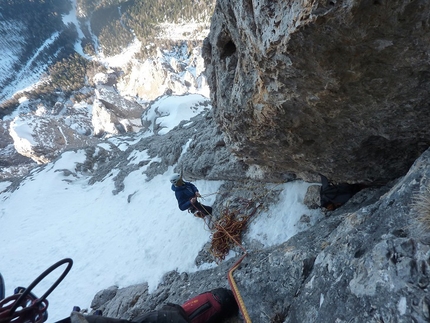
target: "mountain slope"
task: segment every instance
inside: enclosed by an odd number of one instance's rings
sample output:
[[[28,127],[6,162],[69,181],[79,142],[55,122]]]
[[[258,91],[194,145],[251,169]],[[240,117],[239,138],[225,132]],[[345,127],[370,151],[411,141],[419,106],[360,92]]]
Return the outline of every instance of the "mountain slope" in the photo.
[[[1,21],[0,26],[0,46],[6,50],[1,55],[7,59],[1,61],[0,82],[0,102],[10,98],[13,94],[28,87],[37,82],[41,75],[47,71],[47,66],[60,58],[67,56],[72,52],[74,39],[76,39],[75,31],[69,28],[62,23],[61,15],[67,12],[71,8],[69,0],[60,0],[55,2],[38,0],[32,1],[18,0],[2,4],[0,8]]]
[[[150,131],[113,137],[93,147],[65,152],[51,163],[37,167],[23,180],[12,182],[0,182],[0,222],[0,244],[9,252],[0,254],[0,269],[6,281],[8,296],[17,285],[27,285],[49,266],[61,259],[69,257],[74,260],[74,267],[64,281],[50,296],[50,319],[55,320],[67,316],[74,305],[88,308],[93,297],[98,291],[113,285],[123,288],[144,282],[148,284],[147,291],[153,292],[162,281],[164,274],[173,271],[189,273],[215,266],[209,254],[197,264],[196,259],[210,240],[211,233],[202,220],[179,210],[174,194],[170,187],[169,176],[184,163],[188,163],[186,154],[204,136],[210,154],[218,155],[226,148],[216,146],[215,136],[207,133],[208,107],[197,107],[193,104],[186,106],[187,98],[176,98],[177,106],[170,100],[161,100],[152,113],[153,124],[162,130],[157,135]],[[302,203],[308,183],[292,183],[281,185],[259,184],[259,189],[272,199],[278,209],[262,211],[251,226],[256,228],[251,237],[261,245],[273,245],[308,227],[321,215],[318,211],[310,211]],[[212,181],[207,179],[194,181],[205,198],[205,203],[218,205],[230,198],[222,187],[225,181]],[[50,285],[54,279],[54,275],[41,283],[34,292],[40,296]],[[266,228],[292,225],[276,234],[266,235]],[[309,222],[295,228],[304,212],[309,215]],[[233,170],[225,161],[208,167]],[[225,152],[224,160],[230,158],[232,166],[236,161]],[[162,112],[157,121],[153,118],[157,111]],[[220,208],[214,216],[220,216]],[[260,203],[270,200],[261,198]]]

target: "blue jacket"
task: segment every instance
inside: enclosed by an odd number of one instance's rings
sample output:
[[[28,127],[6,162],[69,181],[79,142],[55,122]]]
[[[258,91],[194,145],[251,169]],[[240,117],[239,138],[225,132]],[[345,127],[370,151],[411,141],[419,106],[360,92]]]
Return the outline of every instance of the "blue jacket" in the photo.
[[[176,186],[172,184],[171,188],[175,193],[176,198],[178,202],[179,209],[183,211],[187,210],[192,205],[190,201],[191,198],[195,197],[195,195],[198,190],[195,185],[189,182],[184,182],[184,185],[180,186]]]

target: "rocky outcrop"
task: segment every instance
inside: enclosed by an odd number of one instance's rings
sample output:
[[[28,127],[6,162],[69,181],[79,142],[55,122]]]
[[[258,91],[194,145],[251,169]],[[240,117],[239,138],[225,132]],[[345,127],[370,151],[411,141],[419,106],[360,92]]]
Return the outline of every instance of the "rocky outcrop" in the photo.
[[[36,163],[31,159],[20,154],[16,151],[14,147],[13,140],[9,133],[10,121],[4,121],[0,120],[0,180],[15,178],[23,176],[27,173],[29,169],[35,167]]]
[[[429,283],[430,279],[430,260],[429,227],[423,232],[420,215],[428,219],[430,214],[420,214],[416,205],[416,197],[428,193],[430,173],[430,150],[427,150],[414,164],[406,175],[384,187],[366,189],[358,193],[342,207],[332,212],[309,229],[299,233],[281,245],[266,249],[244,240],[248,253],[240,266],[234,273],[234,277],[252,322],[428,322],[430,315]],[[114,286],[97,294],[92,303],[92,309],[101,309],[106,316],[131,319],[147,311],[160,308],[164,303],[170,302],[180,304],[202,292],[218,287],[229,287],[226,275],[242,251],[238,249],[237,258],[225,261],[214,268],[193,273],[168,273],[155,291],[149,292],[147,283],[120,289]],[[231,322],[242,322],[239,315]]]
[[[219,0],[216,6],[209,35],[205,42],[203,53],[207,66],[206,72],[216,119],[228,137],[228,144],[245,163],[258,165],[275,179],[282,179],[285,173],[293,173],[306,180],[315,180],[319,171],[336,181],[385,183],[404,174],[416,159],[430,144],[430,110],[428,106],[430,77],[427,53],[430,49],[430,31],[429,26],[430,4],[425,1],[370,1],[364,0],[342,1],[237,1]]]
[[[39,164],[48,163],[60,155],[65,149],[82,148],[89,145],[93,145],[97,142],[97,138],[87,136],[80,133],[68,125],[63,118],[57,118],[49,115],[45,116],[28,115],[26,116],[17,117],[11,122],[10,129],[10,134],[13,139],[15,150],[22,155],[27,157]]]
[[[91,146],[85,149],[86,162],[76,165],[77,170],[90,174],[89,184],[103,180],[116,168],[114,195],[124,189],[124,177],[147,164],[144,174],[150,179],[176,165],[187,179],[203,178],[242,181],[244,177],[283,182],[297,177],[316,180],[318,171],[337,181],[381,182],[386,186],[368,188],[358,193],[345,205],[280,245],[266,248],[245,236],[243,241],[249,253],[234,274],[240,292],[253,322],[426,322],[430,320],[430,250],[428,228],[423,229],[417,217],[430,215],[418,212],[414,204],[415,196],[428,193],[430,173],[430,149],[417,158],[430,144],[429,111],[426,105],[429,76],[427,65],[429,4],[423,1],[328,1],[276,2],[264,0],[258,2],[218,0],[204,54],[212,93],[213,116],[223,132],[216,127],[210,111],[182,122],[170,132],[146,137],[142,134],[122,134],[120,150],[91,136],[122,133],[124,102],[99,94],[92,115],[88,106],[72,105],[56,106],[52,115],[43,110],[17,117],[10,126],[16,149],[39,163],[50,161],[65,149]],[[131,319],[147,311],[157,309],[167,302],[181,304],[199,293],[219,287],[229,287],[226,275],[242,251],[236,248],[237,257],[223,262],[213,268],[192,273],[169,272],[155,291],[149,291],[147,283],[119,289],[114,286],[97,294],[91,308],[101,309],[106,316]],[[172,92],[191,89],[202,80],[180,61],[154,63],[154,73],[143,77],[144,66],[129,78],[125,77],[116,85],[119,93],[157,97],[169,88]],[[224,194],[238,194],[230,181],[220,188],[221,193],[213,208],[220,207]],[[148,157],[132,164],[129,159],[133,152],[145,150]],[[196,258],[198,265],[211,259],[210,254],[204,249]],[[105,76],[96,85],[112,85],[113,79]],[[162,113],[148,122],[151,129],[163,129],[155,126]],[[102,122],[94,119],[96,113],[104,118]],[[247,193],[251,196],[255,192],[250,188]],[[153,75],[156,83],[149,83]]]
[[[103,143],[110,148],[105,150],[101,147],[97,147],[97,154],[92,146],[87,149],[87,161],[79,168],[87,173],[94,174],[89,182],[103,181],[113,168],[121,169],[115,177],[115,195],[124,189],[123,179],[131,172],[150,163],[144,172],[148,180],[166,172],[171,167],[176,165],[176,171],[181,172],[187,180],[193,180],[198,178],[217,179],[224,177],[228,174],[230,180],[240,180],[245,177],[248,167],[231,154],[223,142],[223,134],[216,130],[210,111],[203,111],[190,119],[181,121],[178,125],[168,132],[162,135],[155,133],[151,135],[143,132],[126,134],[118,137],[124,147],[120,150],[112,145],[108,140]],[[148,159],[130,166],[130,157],[137,151],[146,151]],[[153,129],[157,119],[153,119],[148,125],[148,129]],[[150,106],[147,111],[149,114],[154,107]]]
[[[204,73],[204,63],[201,54],[201,47],[197,46],[191,50],[183,45],[168,51],[157,51],[157,57],[153,59],[148,59],[143,62],[139,62],[133,59],[130,63],[130,71],[125,74],[118,82],[118,90],[124,95],[136,96],[143,100],[153,100],[169,91],[174,94],[179,95],[186,93],[204,92],[208,95],[206,80]]]
[[[140,119],[141,115],[144,110],[143,106],[133,100],[122,97],[113,87],[99,85],[95,92],[96,99],[94,100],[92,114],[92,123],[94,130],[94,135],[97,136],[109,135],[137,131],[141,129],[141,124]]]

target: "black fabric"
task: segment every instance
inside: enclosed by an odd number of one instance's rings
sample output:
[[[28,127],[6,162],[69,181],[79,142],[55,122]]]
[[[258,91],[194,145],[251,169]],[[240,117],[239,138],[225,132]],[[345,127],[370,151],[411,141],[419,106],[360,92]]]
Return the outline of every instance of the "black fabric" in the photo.
[[[88,323],[132,323],[132,321],[131,321],[120,319],[105,317],[98,315],[83,315],[83,316]],[[72,321],[70,317],[57,321],[54,323],[71,323]],[[83,314],[78,314],[81,315]]]
[[[157,310],[146,313],[139,317],[131,321],[127,320],[106,317],[98,315],[83,315],[83,316],[88,323],[191,323],[187,316],[184,310],[180,305],[176,304],[168,303],[159,310]],[[69,317],[55,323],[71,323],[72,321]],[[83,314],[76,314],[81,315]]]
[[[232,291],[228,289],[224,288],[218,288],[211,291],[217,301],[221,304],[223,312],[225,316],[229,316],[237,312],[238,310],[238,306],[235,298]]]
[[[87,321],[89,323],[191,323],[186,314],[184,310],[180,305],[176,304],[168,303],[159,310],[150,311],[137,318],[132,320],[132,321],[120,319],[105,317],[98,315],[82,315]],[[70,317],[56,322],[57,323],[71,323]]]
[[[196,202],[189,208],[190,212],[194,213],[197,211],[199,211],[203,213],[203,215],[211,215],[212,213],[212,207],[200,204],[199,202]]]
[[[89,315],[85,316],[85,318],[88,322],[89,323],[131,323],[131,321],[121,319],[117,319],[113,318],[105,317],[98,315]]]
[[[320,206],[328,209],[333,210],[343,205],[354,195],[364,187],[359,184],[351,184],[345,183],[335,184],[329,181],[324,175],[320,174],[322,187],[320,189]]]
[[[209,310],[212,306],[213,305],[209,302],[205,302],[198,308],[193,312],[190,314],[189,315],[189,319],[193,322],[194,319],[200,316],[205,312]]]
[[[132,322],[141,323],[190,323],[190,321],[186,314],[184,310],[181,306],[176,304],[169,303],[165,305],[159,310],[153,311],[146,313],[139,317],[133,320]]]
[[[4,299],[5,297],[5,286],[3,277],[0,272],[0,300]]]
[[[56,323],[71,323],[70,317],[68,317],[59,321],[54,322]]]

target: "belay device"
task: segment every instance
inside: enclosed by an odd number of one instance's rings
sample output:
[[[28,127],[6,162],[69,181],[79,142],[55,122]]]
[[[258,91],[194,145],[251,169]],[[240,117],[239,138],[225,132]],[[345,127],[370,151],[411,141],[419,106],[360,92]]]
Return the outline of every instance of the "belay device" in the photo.
[[[71,269],[73,262],[71,258],[65,258],[50,267],[44,272],[26,288],[19,287],[15,290],[15,294],[4,299],[4,291],[5,289],[3,279],[0,274],[0,323],[41,323],[46,321],[48,316],[47,310],[48,306],[47,296],[58,286]],[[67,264],[67,266],[61,275],[53,285],[39,298],[38,298],[31,292],[34,287],[54,270],[64,264]]]

